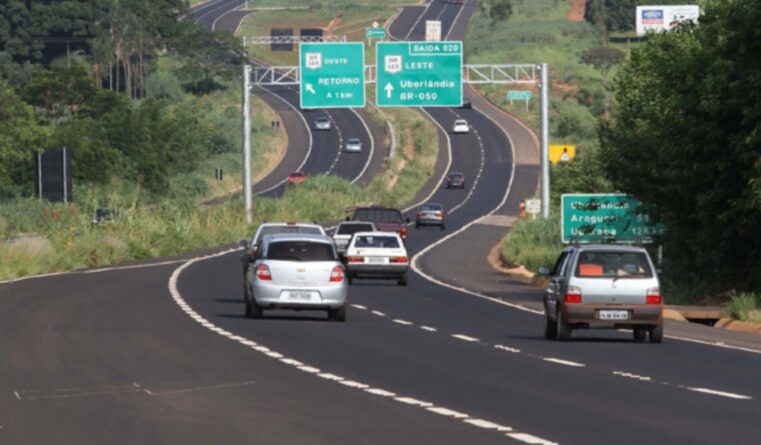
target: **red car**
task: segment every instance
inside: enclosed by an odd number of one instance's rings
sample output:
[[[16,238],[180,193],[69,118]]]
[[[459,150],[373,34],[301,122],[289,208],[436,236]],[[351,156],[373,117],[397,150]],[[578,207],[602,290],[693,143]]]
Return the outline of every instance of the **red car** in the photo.
[[[299,184],[305,182],[307,178],[306,174],[302,172],[292,172],[288,177],[288,184],[291,185]]]

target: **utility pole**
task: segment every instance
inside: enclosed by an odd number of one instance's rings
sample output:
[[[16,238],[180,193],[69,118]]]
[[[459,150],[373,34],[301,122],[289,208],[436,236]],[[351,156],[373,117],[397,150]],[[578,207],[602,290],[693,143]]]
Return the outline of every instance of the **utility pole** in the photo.
[[[250,83],[251,69],[250,65],[244,63],[243,70],[243,187],[245,207],[245,219],[247,224],[252,224],[252,202],[251,157],[251,124],[250,93],[251,87]]]
[[[540,108],[541,132],[540,153],[542,205],[542,215],[546,220],[550,215],[550,180],[549,157],[549,98],[548,65],[545,63],[540,65],[541,77],[541,84],[540,88],[541,100]]]

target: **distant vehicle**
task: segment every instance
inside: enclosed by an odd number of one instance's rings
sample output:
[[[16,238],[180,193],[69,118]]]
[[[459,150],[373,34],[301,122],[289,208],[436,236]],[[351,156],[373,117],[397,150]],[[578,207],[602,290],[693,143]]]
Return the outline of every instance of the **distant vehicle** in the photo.
[[[454,121],[453,128],[453,133],[469,133],[469,126],[467,121],[463,119],[458,119]]]
[[[372,222],[358,221],[344,221],[337,225],[333,238],[340,256],[345,255],[346,248],[353,234],[357,232],[373,232],[378,230]]]
[[[316,130],[330,130],[331,128],[331,121],[328,117],[322,116],[315,118],[315,125],[314,125]]]
[[[573,329],[592,328],[633,329],[634,341],[643,341],[648,335],[651,343],[661,343],[663,336],[663,303],[656,271],[646,249],[636,247],[609,245],[585,245],[566,248],[561,254],[552,270],[540,268],[539,273],[551,277],[544,296],[545,322],[544,334],[546,338],[569,339]]]
[[[445,211],[443,205],[436,203],[427,203],[420,206],[416,213],[415,228],[418,229],[422,226],[429,225],[439,226],[443,231],[445,228]]]
[[[409,261],[404,243],[400,236],[393,232],[356,232],[352,238],[346,252],[347,278],[350,285],[355,278],[377,278],[396,279],[398,284],[402,286],[407,286],[407,271],[409,267]]]
[[[348,286],[345,269],[339,260],[332,239],[324,235],[290,234],[265,235],[247,278],[247,288],[245,294],[245,316],[252,318],[261,318],[265,309],[326,310],[329,318],[338,321],[345,321],[346,317]]]
[[[239,245],[247,250],[251,261],[255,258],[257,249],[259,244],[265,235],[278,234],[309,234],[326,235],[325,231],[323,227],[317,224],[300,223],[292,222],[273,222],[271,223],[264,223],[260,224],[250,240],[242,239],[239,241]]]
[[[345,147],[345,151],[348,152],[357,153],[361,152],[362,148],[362,144],[359,138],[348,138]]]
[[[411,220],[403,218],[401,212],[397,209],[377,206],[357,208],[354,212],[350,220],[359,221],[368,221],[374,223],[376,227],[379,231],[395,232],[399,234],[402,240],[405,240],[407,236],[407,228],[406,224]]]
[[[292,186],[296,184],[304,183],[307,179],[307,175],[305,173],[301,172],[293,172],[288,176],[287,180],[288,184]]]
[[[464,97],[460,108],[465,109],[472,109],[472,104],[469,98],[465,97]],[[461,0],[460,3],[462,3]]]
[[[463,173],[459,172],[451,172],[447,175],[446,182],[446,188],[456,188],[465,189],[465,177]]]

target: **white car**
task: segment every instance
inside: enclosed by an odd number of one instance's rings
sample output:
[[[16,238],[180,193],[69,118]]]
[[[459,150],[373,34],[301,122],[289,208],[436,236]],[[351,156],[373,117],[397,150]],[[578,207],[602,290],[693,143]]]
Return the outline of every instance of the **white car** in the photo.
[[[400,236],[395,232],[377,232],[358,232],[354,234],[346,250],[347,279],[350,285],[354,278],[377,278],[396,279],[399,285],[407,286],[407,271],[409,267],[409,258],[404,244]]]
[[[376,227],[372,222],[356,221],[345,221],[338,224],[333,235],[333,239],[336,245],[339,255],[343,257],[345,255],[346,249],[354,233],[361,232],[372,232],[377,231]]]
[[[322,117],[322,116],[315,119],[315,129],[318,130],[330,130],[331,128],[331,120],[327,117]]]
[[[469,126],[467,121],[463,119],[458,119],[454,121],[453,128],[453,133],[469,133]]]
[[[345,151],[348,152],[359,153],[362,149],[362,145],[361,141],[357,138],[348,138],[345,147]]]

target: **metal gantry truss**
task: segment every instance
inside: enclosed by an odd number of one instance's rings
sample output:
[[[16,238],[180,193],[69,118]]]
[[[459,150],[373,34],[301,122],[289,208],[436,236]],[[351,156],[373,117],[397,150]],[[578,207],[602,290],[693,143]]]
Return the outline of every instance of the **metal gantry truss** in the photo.
[[[540,82],[540,66],[531,64],[499,64],[489,65],[485,64],[469,65],[465,64],[463,68],[463,83],[468,84],[536,84]],[[260,86],[299,85],[300,74],[298,66],[266,66],[253,66],[252,74],[253,76],[252,83]],[[375,65],[365,65],[365,82],[371,84],[376,82],[377,70]]]
[[[324,42],[346,42],[348,38],[344,35],[338,36],[300,36],[293,35],[289,36],[244,36],[243,39],[244,45],[252,44],[255,45],[283,44],[315,43]]]

